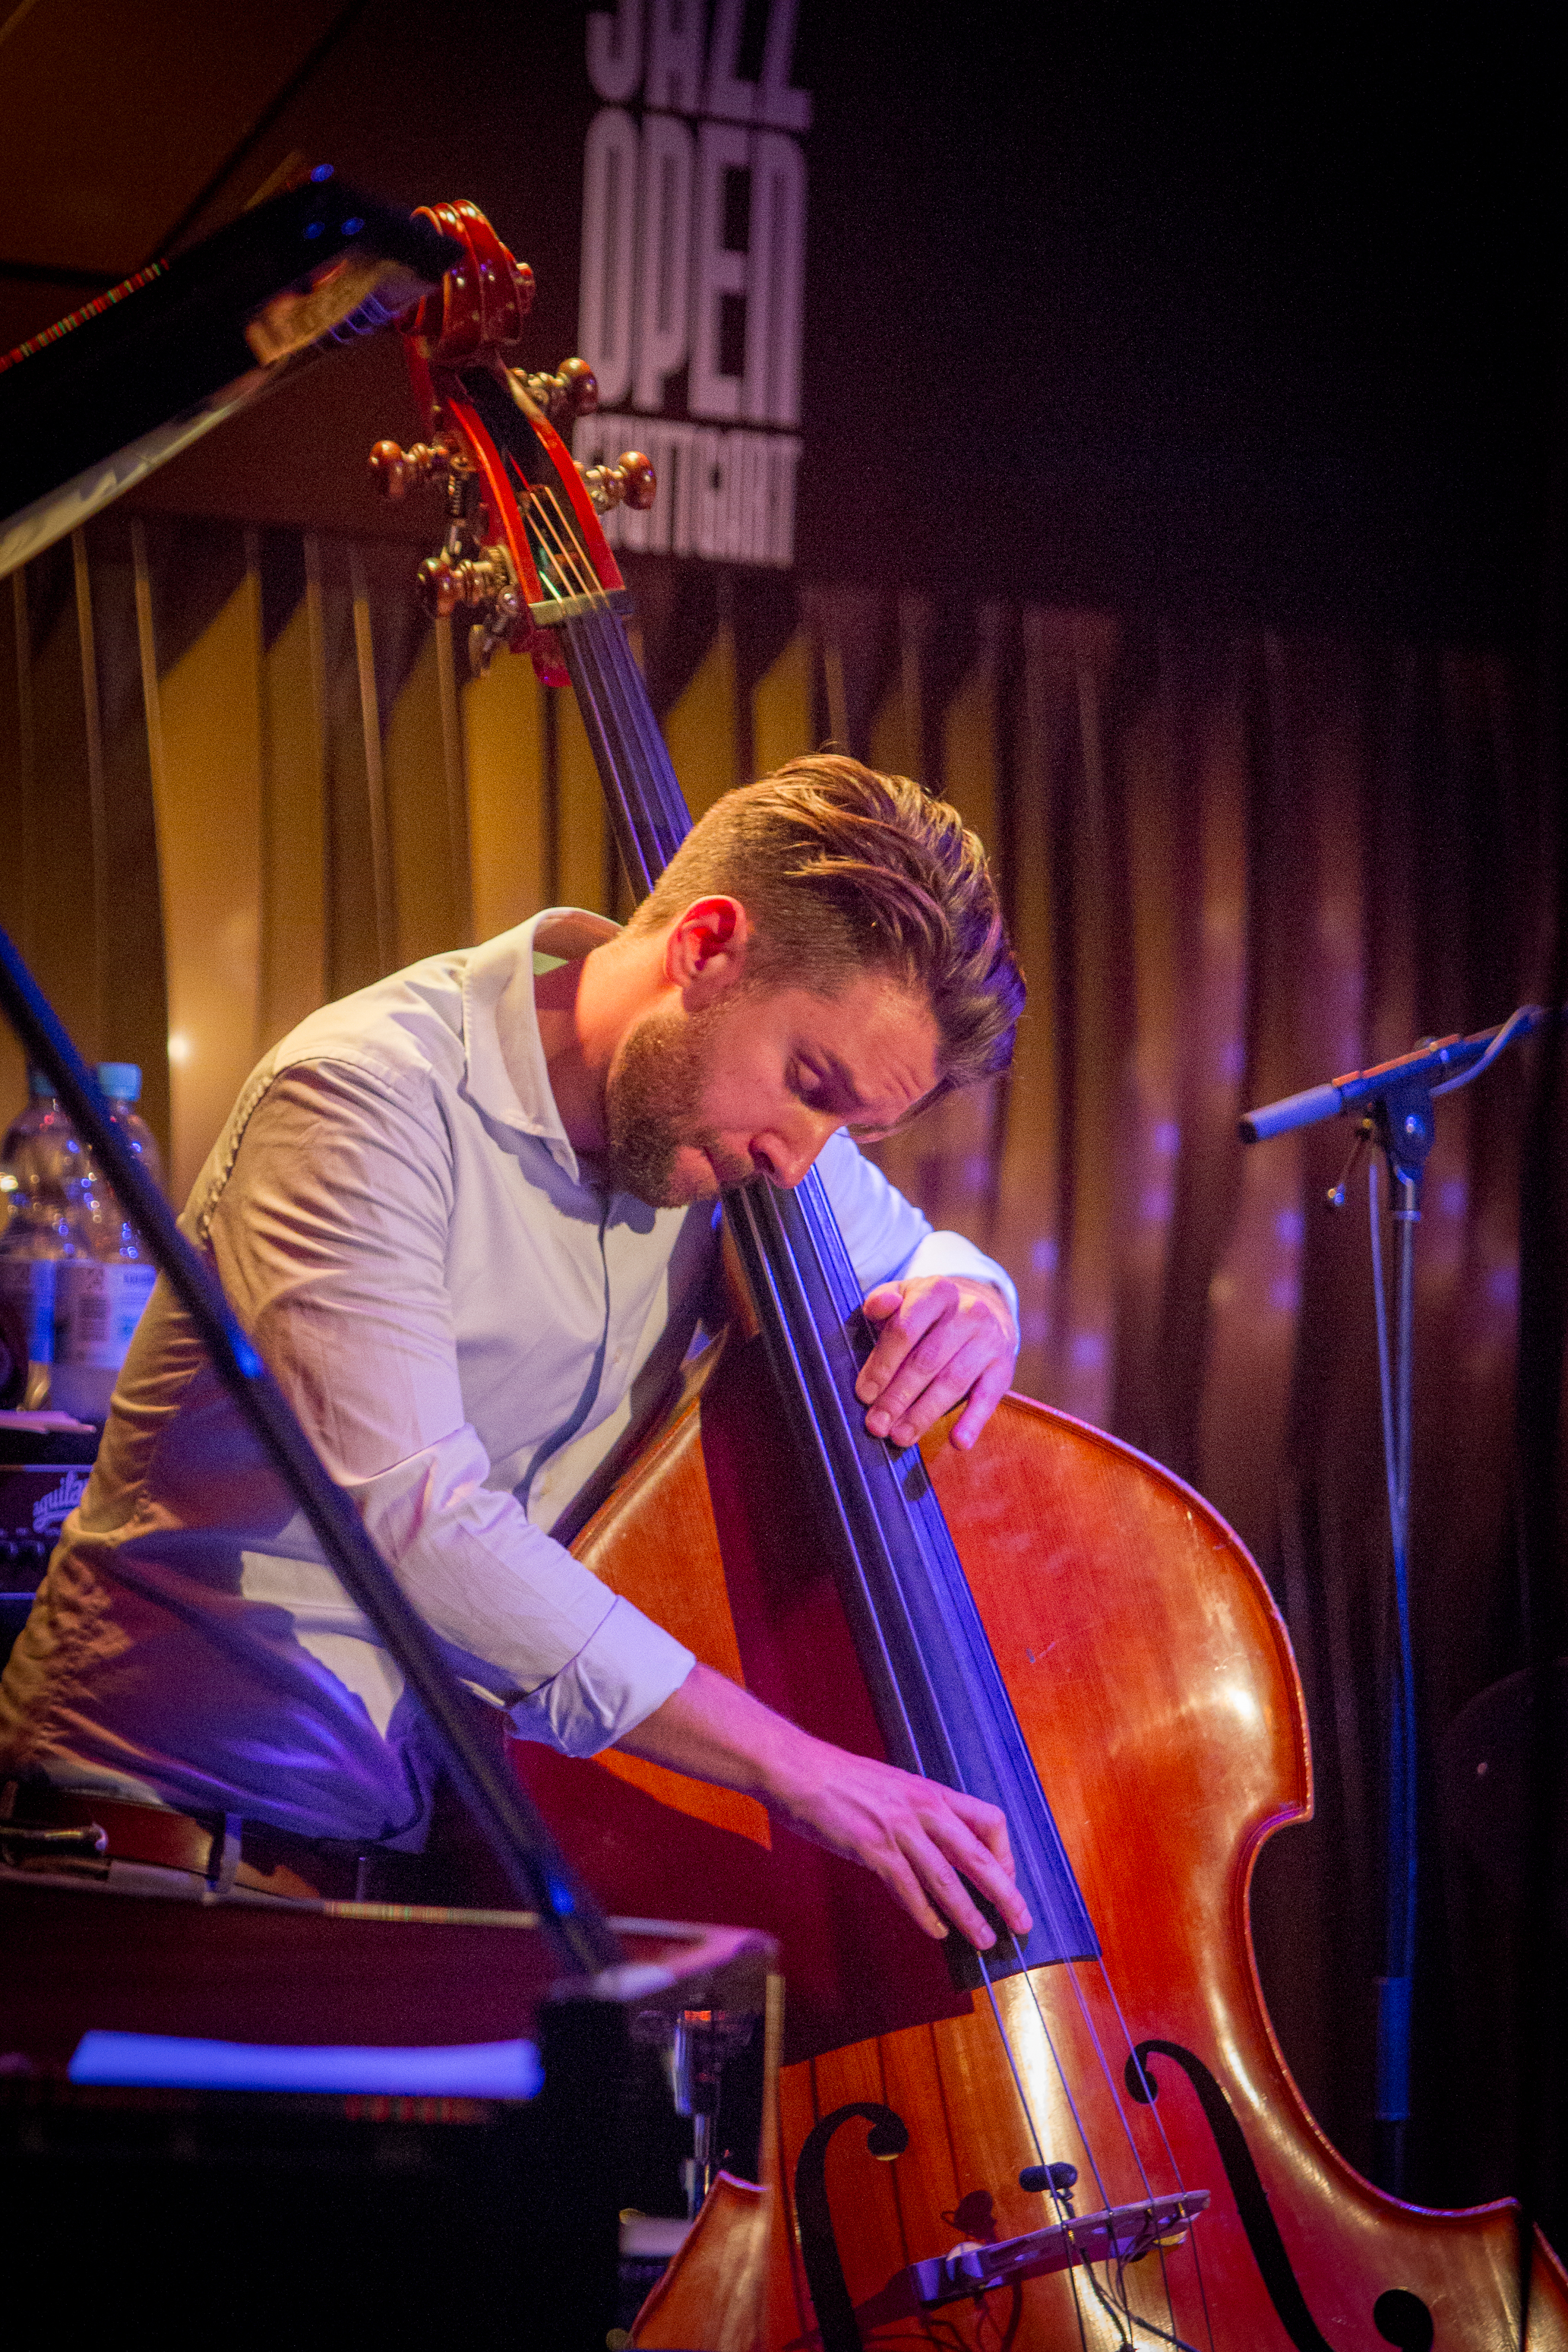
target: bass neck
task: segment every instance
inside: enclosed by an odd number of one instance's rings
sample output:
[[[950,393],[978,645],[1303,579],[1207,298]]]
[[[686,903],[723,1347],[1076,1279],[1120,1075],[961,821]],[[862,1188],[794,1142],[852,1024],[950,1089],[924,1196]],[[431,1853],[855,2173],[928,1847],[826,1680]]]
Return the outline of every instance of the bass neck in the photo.
[[[869,1435],[854,1387],[872,1340],[861,1310],[861,1290],[821,1175],[815,1168],[790,1192],[759,1180],[723,1194],[723,1213],[747,1280],[774,1385],[813,1494],[819,1538],[827,1553],[889,1761],[997,1804],[1007,1819],[1017,1872],[1035,1925],[1022,1946],[986,1963],[992,1980],[1023,1967],[1097,1956],[1100,1948],[918,1445],[900,1450]],[[624,589],[605,597],[542,602],[530,609],[532,624],[557,634],[605,792],[610,824],[629,880],[639,897],[651,888],[690,829],[690,818],[626,631],[632,600]],[[984,1980],[968,1946],[950,1937],[950,1958],[973,1987]]]

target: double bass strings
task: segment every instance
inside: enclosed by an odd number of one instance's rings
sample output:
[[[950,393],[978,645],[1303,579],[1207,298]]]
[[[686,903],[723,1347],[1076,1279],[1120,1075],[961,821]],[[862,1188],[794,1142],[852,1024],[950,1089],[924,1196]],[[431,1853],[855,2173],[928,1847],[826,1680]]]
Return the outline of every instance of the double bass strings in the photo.
[[[1070,1961],[1064,1964],[1081,2016],[1120,2125],[1137,2169],[1145,2197],[1152,2200],[1154,2193],[1130,2117],[1122,2105],[1100,2033],[1094,2023],[1080,1984]],[[1180,2188],[1180,2177],[1172,2156],[1173,2186]]]
[[[658,804],[650,834],[616,773],[600,772],[633,889],[650,889],[662,867],[689,829],[689,821],[645,693],[630,691],[625,673],[629,670],[640,688],[642,682],[615,606],[597,578],[592,558],[578,535],[575,517],[552,485],[539,485],[527,501],[542,552],[558,562],[572,584],[582,583],[578,601],[597,610],[592,626],[586,614],[566,630],[570,659],[581,664],[592,686],[595,709],[613,708],[624,735],[625,743],[611,749],[611,767],[618,771],[618,759],[631,755],[644,772],[644,783]],[[557,603],[563,600],[549,561],[541,579]]]
[[[1194,2350],[1176,2331],[1173,2301],[1164,2249],[1159,2249],[1162,2289],[1169,2329],[1142,2314],[1133,2314],[1127,2302],[1123,2278],[1125,2262],[1118,2262],[1116,2287],[1103,2286],[1090,2261],[1080,2263],[1096,2297],[1118,2328],[1120,2343],[1136,2347],[1137,2336],[1124,2331],[1141,2326],[1184,2352]],[[1112,2204],[1090,2133],[1085,2124],[1030,1970],[1022,1966],[1016,1973],[1021,1976],[1103,2209]],[[1114,2111],[1149,2201],[1155,2196],[1131,2124],[1116,2087],[1099,2032],[1070,1961],[1065,1963],[1086,2032],[1099,2063]],[[1031,2102],[1024,2085],[1009,2031],[1002,2017],[984,1954],[977,1956],[1001,2042],[1018,2093],[1029,2136],[1042,2164],[1046,2161]],[[1198,2253],[1189,2233],[1198,2280],[1205,2337],[1212,2352],[1213,2336]],[[1155,2116],[1177,2189],[1181,2176],[1162,2121]],[[1102,1962],[1100,1969],[1125,2036],[1127,2027]],[[1015,1956],[1021,1961],[1023,1956],[1014,1935]]]
[[[604,592],[552,485],[527,485],[530,493],[525,510],[532,515],[541,539],[552,558],[551,574],[557,565],[574,594],[603,597]],[[549,592],[559,596],[560,591],[553,575],[541,580]]]
[[[1131,2117],[1123,2105],[1106,2051],[1073,1962],[1065,1963],[1070,1984],[1120,2125],[1136,2165],[1147,2198],[1152,2203],[1155,2194],[1142,2156]],[[1113,2010],[1131,2066],[1137,2072],[1150,2091],[1148,2108],[1166,2156],[1173,2189],[1180,2193],[1183,2176],[1146,2075],[1137,2057],[1110,1970],[1100,1961],[1099,1974]],[[1160,2272],[1169,2331],[1144,2315],[1138,2322],[1184,2352],[1192,2352],[1185,2339],[1174,2333],[1175,2317],[1166,2249],[1158,2245]],[[1214,2339],[1198,2242],[1189,2224],[1186,2242],[1193,2259],[1205,2340],[1212,2348]],[[1117,2263],[1117,2294],[1125,2308],[1124,2260]],[[1037,2009],[1038,2001],[1032,1982],[1029,1989]]]
[[[1124,2107],[1104,2045],[1072,1961],[1064,1964],[1118,2120],[1135,2163],[1147,2199],[1152,2203],[1155,2194],[1140,2149],[1131,2116]],[[1102,1961],[1098,1963],[1100,1977],[1114,2011],[1129,2060],[1152,2093],[1147,2105],[1167,2158],[1173,2188],[1179,2194],[1184,2181],[1147,2077],[1137,2058],[1111,1976]],[[1186,2340],[1174,2332],[1175,2317],[1166,2249],[1158,2244],[1160,2273],[1169,2330],[1162,2329],[1156,2322],[1140,2315],[1138,2323],[1185,2352],[1193,2352]],[[1212,2350],[1213,2336],[1198,2242],[1189,2224],[1186,2241],[1193,2258],[1205,2338]],[[1125,2309],[1125,2261],[1118,2261],[1116,2294]],[[1039,2007],[1032,1982],[1029,1992]]]
[[[1092,2174],[1102,2209],[1111,2203],[1090,2137],[1086,2127],[1028,1969],[1019,1970],[1027,1987],[1040,2029],[1088,2164]],[[1047,2162],[1035,2116],[1023,2084],[1010,2033],[1002,2017],[984,1954],[980,1955],[979,1964],[1010,2069],[1023,2102],[1029,2136],[1042,2165]],[[1012,1937],[1016,1956],[1021,1959],[1016,1936]]]
[[[1026,2091],[1010,2034],[1002,2015],[991,1973],[983,1952],[976,1957],[1002,2048],[1016,2089],[1030,2139],[1042,2168],[1047,2161],[1030,2098]],[[1100,2179],[1089,2143],[1038,2000],[1035,1996],[1026,1967],[1019,1970],[1029,1988],[1040,2026],[1084,2151],[1099,2185]],[[1074,2264],[1067,2272],[1080,2345],[1087,2351],[1087,2340]],[[1016,1958],[1023,1959],[1016,1933],[1010,1937]],[[1101,2203],[1107,2201],[1101,2188]]]
[[[1166,2155],[1173,2181],[1179,2189],[1183,2179],[1150,2080],[1136,2054],[1132,2040],[1111,1975],[1101,1961],[1099,1965],[1100,1978],[1113,2010],[1130,2063],[1143,2080],[1150,2095],[1146,2105]],[[1204,2276],[1201,2249],[1195,2231],[1189,2228],[1188,2239],[1202,2311],[1205,2338],[1212,2347],[1214,2337]],[[1167,2304],[1170,2297],[1163,2249],[1161,2253],[1162,2273],[1167,2277]],[[1084,1997],[1073,1979],[1081,2003]],[[1070,1975],[1073,1964],[1068,1963]]]
[[[552,483],[521,485],[528,494],[522,504],[546,562],[541,568],[541,583],[548,595],[561,602],[563,590],[607,611],[613,609],[578,531],[574,515]],[[1164,2342],[1185,2349],[1185,2340],[1174,2332],[1174,2311],[1165,2252],[1161,2248],[1160,2268],[1168,2328],[1129,2308],[1123,2277],[1125,2263],[1117,2263],[1115,2287],[1103,2286],[1091,2263],[1072,2265],[1068,2273],[1081,2344],[1088,2349],[1076,2273],[1082,2267],[1096,2298],[1116,2327],[1120,2342],[1136,2348],[1136,2329],[1142,2326]],[[1010,1938],[1047,2050],[1103,2209],[1111,2203],[1101,2163],[1016,1937]],[[1154,2191],[1097,2026],[1071,1961],[1064,1965],[1119,2127],[1133,2161],[1146,2200],[1152,2201]],[[978,1960],[998,2039],[1016,2092],[1028,2139],[1042,2168],[1048,2162],[1034,2106],[984,1954]],[[1108,1971],[1098,1964],[1131,2063],[1136,2063],[1127,2025]],[[1163,2119],[1152,2104],[1153,2120],[1177,2189],[1181,2177]],[[1189,2234],[1207,2339],[1213,2341],[1199,2252]]]

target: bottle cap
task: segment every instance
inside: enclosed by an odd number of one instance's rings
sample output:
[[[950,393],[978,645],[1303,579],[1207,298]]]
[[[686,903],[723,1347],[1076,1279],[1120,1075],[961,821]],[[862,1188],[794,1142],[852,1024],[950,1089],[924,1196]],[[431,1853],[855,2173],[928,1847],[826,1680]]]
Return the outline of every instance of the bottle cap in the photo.
[[[55,1082],[47,1073],[35,1066],[29,1066],[28,1075],[29,1091],[32,1096],[37,1097],[53,1097],[56,1093]]]
[[[134,1101],[139,1097],[142,1087],[142,1074],[139,1065],[121,1062],[104,1062],[97,1066],[96,1076],[100,1091],[110,1100]]]

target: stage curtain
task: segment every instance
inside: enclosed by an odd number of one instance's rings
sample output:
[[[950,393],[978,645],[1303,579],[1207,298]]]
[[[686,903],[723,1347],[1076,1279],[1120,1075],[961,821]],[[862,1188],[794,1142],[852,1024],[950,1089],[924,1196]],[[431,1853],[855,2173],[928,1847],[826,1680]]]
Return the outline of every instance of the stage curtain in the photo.
[[[1323,1206],[1352,1138],[1343,1121],[1247,1152],[1235,1135],[1239,1110],[1442,1033],[1489,1024],[1543,990],[1559,877],[1559,813],[1539,781],[1532,680],[1505,655],[1058,609],[980,608],[629,559],[651,688],[692,802],[826,740],[920,777],[952,798],[992,846],[1030,992],[1010,1077],[946,1104],[879,1155],[910,1197],[1003,1258],[1021,1293],[1021,1388],[1112,1430],[1185,1477],[1234,1521],[1286,1614],[1309,1699],[1318,1816],[1264,1852],[1254,1911],[1263,1978],[1285,2048],[1315,2113],[1353,2161],[1368,2162],[1383,1740],[1391,1622],[1363,1164],[1337,1214]],[[178,1190],[189,1184],[247,1066],[313,1004],[419,955],[488,934],[552,901],[626,911],[580,719],[510,655],[468,680],[463,647],[433,635],[413,596],[407,551],[163,518],[109,517],[16,577],[0,648],[5,917],[89,1055],[138,1059]],[[1445,1740],[1465,1704],[1522,1663],[1510,1447],[1523,1055],[1440,1108],[1417,1253],[1414,1580],[1427,1832],[1418,2026],[1417,2194],[1457,2204],[1510,2186],[1511,2082],[1506,2004],[1476,2005],[1512,1933],[1506,1906],[1445,1811]],[[24,1083],[8,1039],[0,1051],[7,1116]]]

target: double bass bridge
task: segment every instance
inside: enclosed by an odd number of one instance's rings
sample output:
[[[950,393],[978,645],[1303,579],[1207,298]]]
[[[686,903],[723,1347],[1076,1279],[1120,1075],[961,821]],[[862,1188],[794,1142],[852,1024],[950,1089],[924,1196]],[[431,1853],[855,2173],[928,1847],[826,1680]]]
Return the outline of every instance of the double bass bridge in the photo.
[[[905,2276],[919,2305],[932,2308],[1042,2274],[1106,2261],[1121,2266],[1137,2262],[1158,2248],[1169,2248],[1184,2242],[1192,2221],[1205,2209],[1211,2199],[1206,2190],[1185,2191],[1063,2218],[1040,2230],[992,2244],[972,2242],[910,2265]]]

